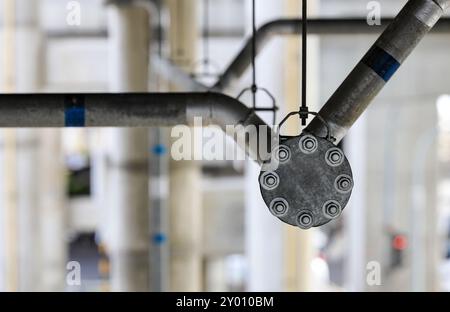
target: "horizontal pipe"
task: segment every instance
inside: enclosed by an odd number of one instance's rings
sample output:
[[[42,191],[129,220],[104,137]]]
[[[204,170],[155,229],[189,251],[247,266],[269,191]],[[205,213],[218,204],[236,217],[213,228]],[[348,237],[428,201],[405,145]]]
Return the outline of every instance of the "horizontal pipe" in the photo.
[[[383,19],[380,26],[375,25],[370,26],[365,18],[342,18],[337,19],[308,19],[308,33],[311,35],[345,35],[368,34],[380,34],[395,19],[391,18]],[[256,53],[261,52],[271,39],[278,36],[295,35],[301,34],[302,30],[302,19],[281,19],[266,23],[258,29],[256,35]],[[228,90],[232,87],[250,66],[252,53],[252,41],[250,37],[237,56],[223,73],[212,89],[218,91]],[[450,18],[442,18],[433,29],[433,33],[440,34],[446,34],[450,33]]]
[[[215,125],[226,131],[227,126],[242,126],[242,130],[248,126],[256,126],[257,131],[264,130],[270,140],[271,128],[258,117],[255,112],[234,98],[218,93],[206,92],[204,93],[124,93],[100,94],[96,93],[78,94],[0,94],[0,127],[30,128],[37,127],[155,127],[185,125],[194,126],[195,118],[201,118],[202,126]],[[261,164],[268,156],[259,150],[259,146],[250,146],[249,142],[238,141],[252,158]]]
[[[364,111],[373,99],[380,91],[423,38],[433,27],[445,12],[444,8],[448,6],[450,0],[409,0],[399,14],[378,39],[375,43],[335,92],[320,111],[319,115],[329,125],[325,125],[317,116],[311,122],[305,130],[319,136],[326,136],[329,127],[331,136],[335,138],[336,144],[345,136],[349,129]]]

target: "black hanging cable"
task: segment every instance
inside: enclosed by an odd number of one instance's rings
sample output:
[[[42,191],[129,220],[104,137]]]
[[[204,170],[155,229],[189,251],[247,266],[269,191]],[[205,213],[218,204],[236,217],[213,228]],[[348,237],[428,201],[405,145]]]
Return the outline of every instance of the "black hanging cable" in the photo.
[[[199,62],[195,62],[193,67],[195,71],[200,66],[199,72],[190,74],[195,78],[203,77],[215,77],[218,75],[214,72],[220,72],[220,67],[211,59],[210,46],[211,37],[210,22],[210,0],[203,0],[203,22],[202,39],[203,58]]]
[[[307,5],[307,0],[302,0],[302,75],[301,88],[302,92],[301,103],[298,111],[294,111],[289,113],[280,123],[278,127],[281,128],[284,123],[292,116],[298,115],[301,120],[303,126],[305,126],[309,115],[312,115],[321,122],[323,123],[327,130],[326,139],[331,142],[335,141],[331,134],[331,130],[329,125],[324,118],[321,117],[318,112],[309,111],[307,104],[307,44],[308,28]]]
[[[299,112],[303,127],[304,125],[305,127],[309,114],[307,103],[307,45],[308,25],[307,20],[307,0],[303,0],[302,3],[302,87],[301,85],[302,95],[301,106]]]
[[[158,36],[157,40],[158,39],[157,43],[158,49],[158,56],[161,61],[163,57],[163,36],[162,9],[162,5],[160,1],[157,1],[156,3],[158,22],[158,30],[157,28]],[[157,75],[157,89],[160,90],[161,86],[161,80],[160,75]]]
[[[258,89],[256,79],[256,5],[255,0],[252,0],[252,84],[251,88],[253,100],[253,107],[255,110],[256,106],[256,96]]]
[[[209,39],[210,35],[209,30],[209,0],[204,0],[204,37],[203,42],[204,58],[203,62],[206,69],[208,68],[210,62],[209,47]]]
[[[252,75],[252,85],[248,88],[243,89],[237,97],[239,100],[245,93],[249,91],[252,93],[253,107],[253,111],[273,112],[273,124],[276,125],[276,113],[278,110],[275,97],[265,88],[258,87],[257,82],[256,62],[257,46],[257,42],[256,37],[257,33],[256,24],[256,1],[254,0],[252,2],[252,38],[251,53]],[[257,95],[258,91],[263,92],[270,99],[272,103],[272,107],[257,107],[256,100]]]

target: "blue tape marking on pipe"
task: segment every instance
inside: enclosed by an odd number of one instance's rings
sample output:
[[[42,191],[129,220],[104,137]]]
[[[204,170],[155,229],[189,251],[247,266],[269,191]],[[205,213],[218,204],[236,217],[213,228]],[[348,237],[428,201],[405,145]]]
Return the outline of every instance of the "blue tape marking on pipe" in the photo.
[[[152,152],[156,155],[160,156],[164,155],[167,151],[167,149],[165,145],[161,144],[156,144],[156,145],[152,147]]]
[[[158,245],[164,244],[167,240],[167,236],[163,233],[155,233],[153,236],[153,242]]]
[[[85,127],[85,101],[84,96],[78,95],[69,95],[65,97],[65,127]]]
[[[362,61],[362,62],[373,70],[386,82],[390,79],[401,65],[396,59],[387,52],[380,48],[381,47],[374,46],[365,56]]]

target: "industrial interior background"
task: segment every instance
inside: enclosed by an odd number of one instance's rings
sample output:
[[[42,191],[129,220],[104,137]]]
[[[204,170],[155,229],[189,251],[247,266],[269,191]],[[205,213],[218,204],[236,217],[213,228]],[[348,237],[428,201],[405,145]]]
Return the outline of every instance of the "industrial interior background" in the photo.
[[[0,131],[0,291],[425,291],[450,290],[450,87],[446,78],[450,76],[450,42],[446,33],[428,35],[345,138],[343,147],[352,165],[355,183],[351,200],[341,218],[323,227],[305,231],[286,225],[271,215],[261,197],[258,182],[259,167],[251,161],[176,161],[170,158],[169,129],[86,128],[56,129],[4,129]],[[148,1],[60,0],[2,0],[0,7],[0,84],[2,93],[156,92],[181,90],[176,81],[189,78],[173,68],[173,63],[188,73],[204,73],[204,58],[209,58],[208,75],[198,75],[200,81],[209,85],[232,61],[251,34],[251,0],[182,0]],[[308,105],[317,112],[376,39],[382,28],[377,28],[372,34],[356,33],[311,35],[309,39],[308,79]],[[297,107],[300,101],[301,35],[273,37],[257,58],[257,84],[270,90],[279,104],[278,120]],[[309,0],[309,17],[314,18],[365,18],[378,3],[383,17],[395,17],[407,0]],[[257,26],[281,18],[301,18],[301,0],[257,0]],[[235,96],[252,82],[248,72],[225,93]],[[301,131],[294,119],[284,129],[294,136]],[[261,105],[271,105],[269,99],[262,95],[257,99]],[[269,124],[272,115],[264,111],[261,115]],[[251,105],[250,96],[242,100]]]

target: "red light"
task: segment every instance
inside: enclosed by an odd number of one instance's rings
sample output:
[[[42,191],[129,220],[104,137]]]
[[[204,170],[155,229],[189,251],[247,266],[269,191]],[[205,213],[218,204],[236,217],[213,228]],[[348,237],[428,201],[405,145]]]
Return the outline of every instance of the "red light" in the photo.
[[[399,250],[401,251],[406,249],[408,244],[407,238],[403,235],[396,235],[393,239],[392,245],[394,249]]]

